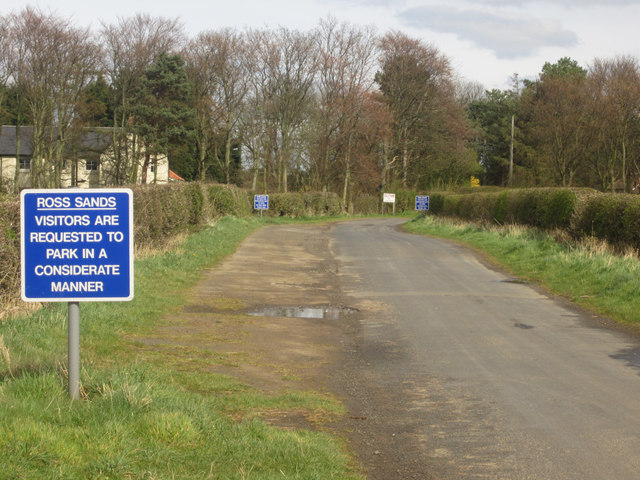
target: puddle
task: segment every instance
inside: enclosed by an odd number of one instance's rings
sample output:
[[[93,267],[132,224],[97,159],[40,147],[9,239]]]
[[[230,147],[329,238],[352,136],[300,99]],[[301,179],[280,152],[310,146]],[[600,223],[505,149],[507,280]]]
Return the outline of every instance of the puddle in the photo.
[[[640,348],[636,347],[631,347],[626,349],[625,349],[616,354],[608,355],[613,359],[625,361],[627,366],[637,369],[640,369]]]
[[[520,279],[505,279],[503,280],[499,280],[500,283],[517,284],[525,285],[529,283],[525,281]]]
[[[347,315],[357,312],[357,309],[345,307],[327,306],[301,307],[297,306],[265,306],[249,311],[248,314],[252,316],[279,317],[337,320]]]
[[[518,322],[517,321],[514,325],[514,327],[519,328],[525,330],[527,330],[535,328],[534,326],[529,325]]]

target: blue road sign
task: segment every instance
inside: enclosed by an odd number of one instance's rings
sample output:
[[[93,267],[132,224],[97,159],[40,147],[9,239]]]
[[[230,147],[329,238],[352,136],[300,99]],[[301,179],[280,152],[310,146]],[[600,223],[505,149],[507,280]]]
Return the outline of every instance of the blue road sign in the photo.
[[[21,192],[21,275],[23,300],[44,302],[113,301],[131,300],[133,296],[133,192],[129,189],[58,189],[54,190],[25,190]]]
[[[254,195],[254,209],[257,210],[268,210],[269,208],[269,195]]]
[[[416,196],[415,199],[415,209],[419,211],[428,211],[429,209],[429,196]]]

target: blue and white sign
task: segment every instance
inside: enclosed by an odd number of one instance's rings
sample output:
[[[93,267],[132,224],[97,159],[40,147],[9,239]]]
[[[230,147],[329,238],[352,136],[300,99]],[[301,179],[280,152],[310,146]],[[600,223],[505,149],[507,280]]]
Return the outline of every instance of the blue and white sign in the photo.
[[[35,302],[123,301],[133,299],[133,192],[129,189],[58,189],[54,190],[25,190],[21,192],[21,275],[23,300]]]
[[[254,195],[254,209],[257,210],[268,210],[269,208],[269,195]]]
[[[428,211],[429,209],[429,196],[416,196],[415,199],[415,210],[420,211]]]

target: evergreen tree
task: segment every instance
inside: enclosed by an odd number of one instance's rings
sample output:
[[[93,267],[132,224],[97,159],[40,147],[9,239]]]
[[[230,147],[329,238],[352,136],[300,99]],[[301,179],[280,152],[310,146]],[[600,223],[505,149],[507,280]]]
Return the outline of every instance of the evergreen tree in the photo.
[[[142,183],[146,183],[146,171],[152,159],[159,155],[166,155],[170,158],[181,150],[185,152],[184,146],[190,139],[195,111],[193,104],[192,88],[185,71],[183,59],[178,55],[169,55],[163,52],[155,62],[146,70],[136,97],[136,102],[133,109],[136,133],[141,137],[145,148],[145,157],[142,172]]]

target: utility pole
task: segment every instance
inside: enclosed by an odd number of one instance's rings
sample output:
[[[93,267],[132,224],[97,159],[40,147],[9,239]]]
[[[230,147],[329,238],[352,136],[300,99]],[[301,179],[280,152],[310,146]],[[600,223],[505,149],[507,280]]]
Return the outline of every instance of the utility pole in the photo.
[[[511,130],[510,153],[509,170],[508,181],[508,186],[511,187],[513,178],[513,169],[514,147],[514,131],[515,115],[512,115],[511,122]]]

